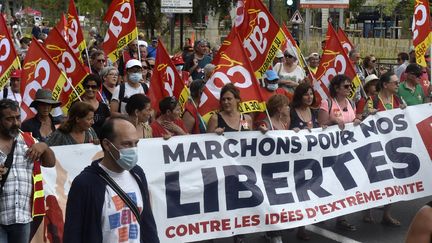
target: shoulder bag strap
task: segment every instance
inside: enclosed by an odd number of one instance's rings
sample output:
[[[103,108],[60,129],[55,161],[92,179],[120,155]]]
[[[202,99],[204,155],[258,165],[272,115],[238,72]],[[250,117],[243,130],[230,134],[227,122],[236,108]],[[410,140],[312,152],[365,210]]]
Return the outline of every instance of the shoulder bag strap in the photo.
[[[7,156],[6,160],[4,164],[4,167],[8,169],[6,173],[2,176],[2,180],[0,182],[0,194],[2,194],[4,185],[5,185],[6,180],[10,171],[11,165],[12,167],[14,151],[16,146],[17,140],[14,140],[11,150]]]
[[[101,170],[98,170],[98,175],[115,191],[129,208],[130,208],[132,212],[135,216],[140,225],[141,225],[141,217],[137,206],[131,199],[118,185],[102,168]]]

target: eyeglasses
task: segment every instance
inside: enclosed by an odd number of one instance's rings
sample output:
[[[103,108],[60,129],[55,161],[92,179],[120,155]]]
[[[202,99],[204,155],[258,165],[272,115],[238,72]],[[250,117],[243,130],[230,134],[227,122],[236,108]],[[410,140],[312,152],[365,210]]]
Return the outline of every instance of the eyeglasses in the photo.
[[[376,60],[371,60],[372,63],[376,63]]]
[[[103,59],[97,59],[96,62],[103,63],[106,61]]]
[[[84,85],[85,89],[87,89],[98,90],[98,86],[96,85],[85,85],[85,87]]]
[[[289,54],[285,55],[286,58],[294,58],[294,56]]]

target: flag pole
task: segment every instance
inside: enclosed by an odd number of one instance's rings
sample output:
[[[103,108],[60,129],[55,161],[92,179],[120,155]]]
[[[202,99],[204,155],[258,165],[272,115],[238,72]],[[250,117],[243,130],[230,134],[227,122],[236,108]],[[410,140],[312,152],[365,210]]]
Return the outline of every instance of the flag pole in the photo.
[[[271,130],[275,130],[274,129],[271,119],[270,115],[269,115],[267,107],[266,106],[265,112],[266,110],[266,114],[269,120],[269,125],[270,123]]]
[[[138,29],[136,26],[136,32],[137,36],[136,40],[137,38],[137,46],[138,58],[141,64],[142,61],[141,58],[139,43]]]
[[[79,94],[69,79],[69,77],[67,77],[63,72],[63,76],[64,74],[68,83],[71,87],[73,91],[77,96],[80,102],[81,100],[82,102],[81,96],[80,98]]]

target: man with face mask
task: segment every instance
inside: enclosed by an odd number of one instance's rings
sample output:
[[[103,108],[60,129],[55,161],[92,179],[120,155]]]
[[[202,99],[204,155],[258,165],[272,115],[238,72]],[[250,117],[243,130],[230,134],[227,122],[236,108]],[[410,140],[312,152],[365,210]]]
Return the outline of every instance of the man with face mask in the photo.
[[[68,196],[63,239],[63,243],[78,243],[89,242],[100,243],[104,242],[159,243],[156,226],[150,206],[149,195],[146,178],[143,169],[137,165],[138,159],[137,145],[139,141],[135,125],[123,118],[111,118],[102,126],[100,140],[104,155],[102,159],[95,160],[77,176],[72,183]]]
[[[142,74],[142,66],[141,62],[135,59],[130,59],[126,64],[126,69],[127,73],[126,82],[121,84],[116,87],[113,93],[110,105],[111,116],[119,116],[127,114],[125,109],[128,98],[135,94],[140,93],[147,93],[148,89],[147,85],[140,81],[143,81]]]
[[[18,103],[9,99],[0,100],[0,242],[5,243],[11,242],[28,243],[30,240],[30,225],[32,221],[40,222],[40,216],[45,213],[42,183],[42,179],[38,180],[35,178],[41,178],[40,166],[51,167],[55,166],[55,156],[53,152],[46,143],[39,143],[28,133],[24,133],[19,130],[21,125],[20,110]],[[43,195],[41,197],[34,195]]]

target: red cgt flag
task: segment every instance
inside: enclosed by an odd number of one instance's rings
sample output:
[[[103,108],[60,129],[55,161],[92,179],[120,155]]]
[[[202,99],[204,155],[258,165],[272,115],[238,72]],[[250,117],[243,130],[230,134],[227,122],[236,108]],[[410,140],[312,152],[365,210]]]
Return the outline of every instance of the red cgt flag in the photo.
[[[86,44],[81,27],[75,5],[74,0],[70,0],[69,5],[67,19],[67,26],[66,24],[67,30],[67,40],[69,45],[73,51],[76,56],[77,56],[82,63],[83,60],[81,54],[86,48]]]
[[[62,37],[67,41],[68,40],[67,33],[67,21],[65,16],[62,12],[62,15],[59,21],[55,27],[60,32]]]
[[[252,65],[256,78],[261,78],[271,65],[277,51],[280,47],[285,38],[277,23],[267,9],[260,0],[239,0],[237,3],[237,15],[235,19],[235,25],[242,42],[244,48]]]
[[[75,55],[73,51],[63,38],[63,37],[57,28],[53,28],[50,32],[45,42],[45,48],[47,52],[60,69],[65,73],[69,80],[65,85],[62,92],[60,94],[60,100],[63,105],[63,112],[66,114],[72,102],[78,98],[77,93],[80,97],[84,93],[84,89],[81,83],[88,74],[86,70],[82,65],[82,64]],[[76,93],[73,89],[73,87],[76,91]]]
[[[317,71],[315,75],[316,80],[313,81],[313,86],[317,97],[319,101],[323,99],[327,99],[329,94],[328,87],[332,78],[339,74],[344,74],[351,78],[353,83],[350,98],[353,98],[357,89],[361,84],[361,82],[357,75],[353,66],[344,50],[335,30],[329,22],[327,36],[330,36],[326,42],[326,46],[321,59],[320,64]]]
[[[337,33],[337,35],[342,45],[342,46],[346,53],[348,55],[350,51],[354,49],[354,46],[349,39],[346,34],[342,29],[343,28],[339,27]]]
[[[49,55],[37,40],[33,38],[25,59],[23,66],[20,90],[21,91],[22,101],[21,107],[25,114],[22,120],[32,117],[36,112],[29,107],[34,98],[36,91],[41,88],[46,88],[53,91],[53,97],[55,100],[59,100],[62,90],[65,85],[67,79],[65,75],[53,61]]]
[[[165,97],[170,96],[175,96],[179,100],[182,110],[189,96],[189,91],[187,87],[181,78],[170,58],[168,53],[165,48],[162,42],[158,40],[157,52],[157,56],[155,61],[155,65],[151,79],[150,83],[149,96],[151,100],[152,106],[156,111],[159,111],[159,106],[158,102]]]
[[[416,60],[417,63],[425,68],[427,66],[426,61],[424,56],[429,48],[431,47],[432,40],[431,29],[431,24],[429,4],[429,0],[416,0],[415,2],[413,18],[412,24],[413,40],[413,44],[415,48]]]
[[[235,32],[234,28],[223,43],[215,58],[217,60],[214,63],[216,67],[211,77],[207,82],[202,95],[199,107],[199,112],[206,122],[210,119],[211,115],[219,109],[219,104],[220,92],[223,86],[228,83],[233,83],[240,91],[241,99],[242,101],[239,108],[242,113],[261,111],[265,111],[265,102],[262,97],[259,86],[253,71],[252,66],[244,50],[239,36]]]
[[[13,71],[20,68],[20,61],[15,50],[9,31],[7,27],[5,19],[3,15],[4,14],[0,14],[0,70],[0,89],[3,89],[7,83]]]
[[[109,26],[104,39],[103,48],[108,57],[113,63],[118,60],[121,54],[120,51],[128,44],[133,40],[137,39],[138,31],[136,25],[136,21],[134,5],[134,0],[114,0],[111,4],[105,17],[104,18],[105,21],[109,22]]]

